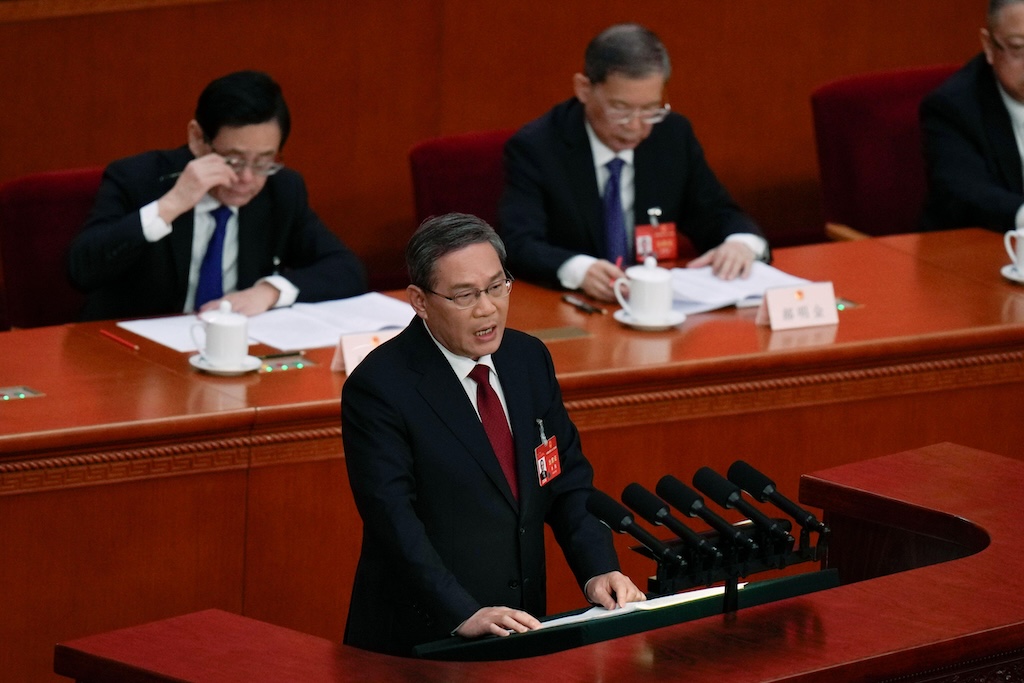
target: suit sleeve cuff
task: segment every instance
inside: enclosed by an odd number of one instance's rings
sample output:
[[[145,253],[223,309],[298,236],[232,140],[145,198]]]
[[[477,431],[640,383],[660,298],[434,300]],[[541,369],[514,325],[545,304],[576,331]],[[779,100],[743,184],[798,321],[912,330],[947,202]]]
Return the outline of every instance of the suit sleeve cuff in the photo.
[[[591,265],[592,265],[598,260],[591,256],[581,254],[573,257],[564,262],[559,268],[557,272],[557,277],[561,285],[567,289],[573,290],[578,289],[582,286],[587,272]]]
[[[730,241],[739,242],[746,245],[754,252],[756,260],[764,260],[767,255],[767,241],[761,236],[750,233],[735,233],[726,237],[725,241]]]
[[[281,308],[290,306],[296,302],[299,291],[298,288],[284,277],[279,275],[272,275],[263,278],[257,282],[266,282],[277,289],[279,292],[279,298],[272,308]]]
[[[148,242],[156,242],[170,234],[173,228],[161,218],[158,211],[158,201],[154,201],[140,208],[140,219],[144,236]]]

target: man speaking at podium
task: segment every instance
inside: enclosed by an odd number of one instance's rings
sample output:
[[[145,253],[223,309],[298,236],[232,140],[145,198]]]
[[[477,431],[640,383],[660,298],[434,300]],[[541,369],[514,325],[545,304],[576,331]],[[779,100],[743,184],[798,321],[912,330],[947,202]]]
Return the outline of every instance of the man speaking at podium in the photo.
[[[586,511],[586,501],[592,491],[592,469],[581,451],[579,435],[563,405],[550,354],[539,340],[505,327],[513,280],[505,268],[505,247],[491,227],[473,215],[451,214],[424,221],[405,249],[410,282],[407,293],[417,315],[403,332],[368,355],[345,381],[342,397],[342,431],[350,483],[363,524],[363,539],[345,635],[346,644],[386,653],[410,656],[415,645],[458,634],[469,638],[492,634],[501,636],[537,628],[546,606],[544,523],[549,524],[588,600],[612,609],[645,596],[619,569],[609,530]]]

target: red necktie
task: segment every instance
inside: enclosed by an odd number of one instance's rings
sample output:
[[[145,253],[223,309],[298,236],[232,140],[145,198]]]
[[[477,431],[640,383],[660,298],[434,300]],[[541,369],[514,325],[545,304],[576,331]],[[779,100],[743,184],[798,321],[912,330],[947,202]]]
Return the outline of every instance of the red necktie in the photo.
[[[518,500],[518,481],[516,472],[514,443],[501,402],[489,382],[489,367],[479,363],[468,375],[477,383],[477,405],[481,420],[498,461],[505,475],[514,497]]]

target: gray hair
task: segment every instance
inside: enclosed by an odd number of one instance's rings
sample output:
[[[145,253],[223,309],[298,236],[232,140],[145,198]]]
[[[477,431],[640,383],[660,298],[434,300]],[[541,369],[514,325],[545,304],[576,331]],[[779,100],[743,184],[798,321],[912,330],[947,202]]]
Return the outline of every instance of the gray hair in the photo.
[[[988,19],[990,26],[994,26],[997,22],[997,16],[1003,9],[1011,5],[1024,2],[1024,0],[989,0]]]
[[[589,43],[585,52],[584,74],[593,84],[602,83],[611,73],[619,73],[629,78],[641,78],[660,73],[667,81],[671,72],[670,60],[666,49],[655,33],[640,25],[631,23],[614,25],[604,30]]]
[[[506,252],[504,244],[493,228],[485,221],[471,214],[450,213],[445,215],[428,218],[419,226],[407,245],[405,254],[408,273],[411,284],[427,290],[433,290],[436,284],[435,262],[447,254],[474,244],[488,243],[495,249],[504,270],[506,261]]]

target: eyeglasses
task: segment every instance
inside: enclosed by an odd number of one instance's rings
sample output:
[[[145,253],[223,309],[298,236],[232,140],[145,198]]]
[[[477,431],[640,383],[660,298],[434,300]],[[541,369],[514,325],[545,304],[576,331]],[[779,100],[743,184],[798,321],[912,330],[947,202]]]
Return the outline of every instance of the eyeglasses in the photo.
[[[212,151],[223,158],[225,162],[236,174],[240,174],[248,167],[254,175],[261,176],[270,176],[275,174],[284,168],[284,164],[273,159],[258,159],[251,162],[241,156],[222,153],[211,146]]]
[[[484,289],[471,289],[459,292],[453,296],[447,296],[426,288],[425,291],[452,302],[459,309],[469,309],[476,305],[481,295],[486,294],[492,301],[508,297],[511,291],[514,278],[506,272],[506,279],[497,281],[491,284]]]
[[[668,115],[670,111],[670,104],[657,107],[646,107],[632,108],[625,105],[612,105],[602,106],[606,117],[612,124],[627,125],[635,118],[639,117],[642,123],[652,125],[662,122]]]
[[[1003,45],[990,31],[989,38],[994,47],[1000,51],[1003,52],[1010,58],[1017,61],[1024,61],[1024,44]]]

